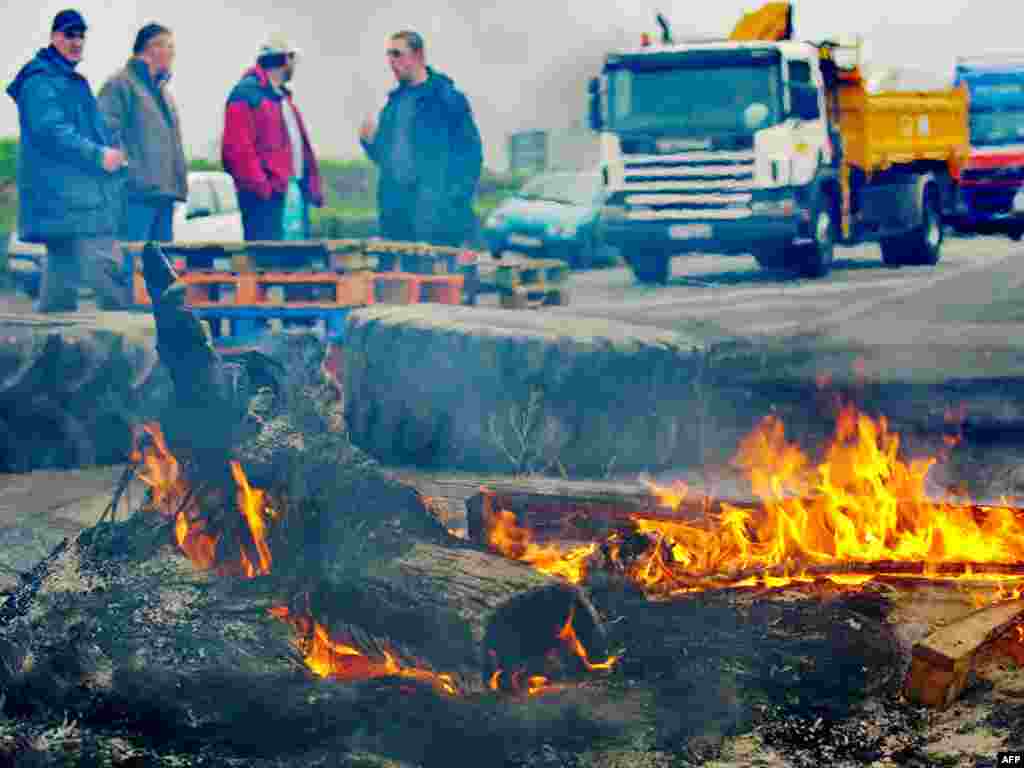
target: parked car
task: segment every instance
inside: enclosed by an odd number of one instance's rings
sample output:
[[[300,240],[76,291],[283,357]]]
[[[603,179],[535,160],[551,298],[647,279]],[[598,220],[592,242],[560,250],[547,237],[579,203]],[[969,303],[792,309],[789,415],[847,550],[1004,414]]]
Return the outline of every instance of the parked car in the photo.
[[[501,258],[505,251],[514,251],[533,256],[548,256],[565,260],[574,268],[587,268],[607,259],[607,249],[597,236],[597,220],[605,198],[600,174],[593,172],[574,173],[566,172],[552,172],[538,175],[526,182],[519,191],[499,204],[484,223],[483,236],[488,248],[495,258]]]
[[[193,171],[188,173],[188,194],[186,202],[176,204],[172,227],[175,242],[235,242],[244,240],[241,215],[233,179],[224,171]],[[21,242],[16,231],[11,233],[8,244],[8,268],[18,286],[32,297],[37,296],[41,278],[41,264],[46,252],[45,245]]]

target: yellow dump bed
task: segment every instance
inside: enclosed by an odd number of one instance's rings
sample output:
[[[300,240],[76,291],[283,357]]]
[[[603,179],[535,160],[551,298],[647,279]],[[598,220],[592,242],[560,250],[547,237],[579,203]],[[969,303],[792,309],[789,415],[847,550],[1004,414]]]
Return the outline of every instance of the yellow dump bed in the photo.
[[[960,168],[967,159],[969,148],[968,100],[966,89],[961,88],[929,91],[893,91],[869,93],[858,72],[841,72],[836,86],[838,107],[831,116],[837,123],[842,142],[844,161],[870,175],[897,165],[927,160],[947,163],[954,178],[958,177]]]

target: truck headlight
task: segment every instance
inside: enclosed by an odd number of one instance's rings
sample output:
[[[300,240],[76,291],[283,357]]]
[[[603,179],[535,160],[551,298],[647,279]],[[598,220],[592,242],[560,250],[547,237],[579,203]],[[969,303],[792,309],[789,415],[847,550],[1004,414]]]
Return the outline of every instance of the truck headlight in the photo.
[[[546,226],[546,232],[549,236],[556,237],[569,238],[574,236],[577,228],[575,224],[569,224],[554,222]]]

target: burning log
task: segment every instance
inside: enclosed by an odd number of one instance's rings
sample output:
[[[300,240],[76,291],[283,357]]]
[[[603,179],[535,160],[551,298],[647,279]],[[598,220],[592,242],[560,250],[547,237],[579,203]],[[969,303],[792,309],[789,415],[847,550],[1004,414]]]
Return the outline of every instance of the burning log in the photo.
[[[770,416],[743,441],[733,463],[747,472],[756,503],[689,497],[686,486],[666,490],[651,484],[649,495],[615,498],[535,493],[533,489],[484,490],[468,502],[471,536],[493,550],[578,584],[591,573],[609,569],[624,574],[647,594],[665,597],[720,587],[773,586],[825,578],[847,585],[863,584],[875,576],[1019,582],[1024,562],[1024,510],[1007,505],[981,505],[958,499],[934,499],[927,493],[925,479],[936,458],[903,460],[898,456],[899,436],[889,432],[884,418],[876,422],[849,405],[840,412],[835,435],[822,462],[815,464],[796,446],[785,439],[782,422]],[[562,536],[561,545],[546,543],[553,531]]]
[[[211,743],[264,755],[323,743],[393,754],[420,764],[429,762],[423,751],[446,751],[432,763],[449,765],[462,740],[454,734],[442,748],[412,737],[401,711],[430,712],[432,730],[466,728],[471,696],[493,697],[492,690],[528,694],[612,667],[599,617],[583,592],[527,566],[486,552],[450,534],[419,493],[389,478],[306,406],[308,397],[284,398],[263,414],[253,435],[224,366],[187,308],[174,296],[173,273],[156,246],[150,246],[144,263],[158,329],[158,348],[175,384],[175,403],[164,422],[170,434],[148,424],[134,454],[150,490],[146,508],[122,522],[105,522],[85,532],[0,610],[0,679],[9,712],[67,711],[84,722],[123,722],[152,736],[190,744]],[[358,736],[373,721],[373,734]]]
[[[1024,617],[1024,600],[1015,600],[981,609],[948,626],[941,628],[914,646],[911,665],[904,687],[904,695],[912,702],[939,709],[946,709],[959,697],[966,685],[978,651],[984,646],[1004,633]]]
[[[608,534],[630,524],[635,517],[659,520],[680,520],[697,521],[720,510],[723,500],[693,499],[668,492],[660,495],[651,487],[621,484],[574,482],[550,483],[524,478],[498,484],[490,484],[466,500],[469,539],[486,546],[489,522],[499,510],[506,510],[514,514],[519,525],[529,530],[534,541],[541,543],[549,541],[584,541],[599,540]],[[745,502],[733,502],[742,507]]]

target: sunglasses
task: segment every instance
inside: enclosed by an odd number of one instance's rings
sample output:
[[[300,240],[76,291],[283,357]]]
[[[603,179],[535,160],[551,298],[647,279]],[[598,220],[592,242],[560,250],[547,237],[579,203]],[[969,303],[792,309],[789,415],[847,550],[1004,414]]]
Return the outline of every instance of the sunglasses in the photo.
[[[68,30],[63,30],[62,33],[65,38],[73,40],[74,39],[84,40],[86,36],[86,31],[79,29],[72,29]]]
[[[401,58],[407,51],[391,48],[386,50],[386,52],[389,57],[395,59]]]

